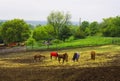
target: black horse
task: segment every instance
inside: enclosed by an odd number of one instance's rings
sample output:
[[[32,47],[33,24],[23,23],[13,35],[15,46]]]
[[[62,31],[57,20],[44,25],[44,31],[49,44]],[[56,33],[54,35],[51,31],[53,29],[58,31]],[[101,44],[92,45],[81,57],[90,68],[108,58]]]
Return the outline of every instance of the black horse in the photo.
[[[76,54],[75,52],[72,59],[75,63],[76,60],[78,62],[80,55],[80,54],[76,52]]]
[[[63,59],[63,64],[65,60],[67,63],[68,59],[68,54],[66,53],[62,54],[58,54],[58,60],[60,64],[60,60]]]

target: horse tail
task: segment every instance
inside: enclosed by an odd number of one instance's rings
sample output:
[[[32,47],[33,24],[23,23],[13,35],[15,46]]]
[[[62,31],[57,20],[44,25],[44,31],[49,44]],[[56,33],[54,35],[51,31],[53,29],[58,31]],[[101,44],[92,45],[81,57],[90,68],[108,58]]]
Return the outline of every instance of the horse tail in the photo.
[[[50,53],[50,57],[52,60],[52,55]]]

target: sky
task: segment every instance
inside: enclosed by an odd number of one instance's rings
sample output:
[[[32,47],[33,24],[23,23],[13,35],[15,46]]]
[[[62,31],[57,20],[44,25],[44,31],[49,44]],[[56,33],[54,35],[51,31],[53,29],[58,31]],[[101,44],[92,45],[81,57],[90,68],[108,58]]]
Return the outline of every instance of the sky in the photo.
[[[0,0],[0,20],[4,20],[2,19],[8,20],[16,18],[18,18],[26,20],[41,20],[39,21],[47,20],[48,15],[50,15],[51,11],[60,11],[66,13],[64,14],[68,13],[71,14],[71,21],[79,21],[80,17],[81,19],[81,21],[87,21],[91,22],[96,21],[101,22],[103,18],[107,18],[111,17],[120,16],[120,0]]]

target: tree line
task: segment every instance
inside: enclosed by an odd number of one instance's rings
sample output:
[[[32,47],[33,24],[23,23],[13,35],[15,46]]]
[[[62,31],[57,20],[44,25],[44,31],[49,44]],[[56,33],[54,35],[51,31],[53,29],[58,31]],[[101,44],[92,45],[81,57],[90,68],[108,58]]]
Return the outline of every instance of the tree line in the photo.
[[[33,27],[25,22],[23,19],[17,19],[9,20],[4,22],[0,22],[0,43],[2,42],[6,44],[8,44],[14,42],[23,42],[28,41],[28,43],[33,43],[35,41],[52,41],[56,42],[56,40],[59,41],[64,41],[64,42],[68,40],[72,40],[86,38],[88,36],[97,36],[114,37],[120,37],[120,16],[105,18],[104,18],[102,22],[98,23],[97,21],[92,22],[86,21],[81,22],[81,24],[79,25],[73,25],[70,20],[71,18],[71,14],[58,11],[53,11],[48,15],[47,20],[47,24],[45,25],[38,25],[35,27]]]

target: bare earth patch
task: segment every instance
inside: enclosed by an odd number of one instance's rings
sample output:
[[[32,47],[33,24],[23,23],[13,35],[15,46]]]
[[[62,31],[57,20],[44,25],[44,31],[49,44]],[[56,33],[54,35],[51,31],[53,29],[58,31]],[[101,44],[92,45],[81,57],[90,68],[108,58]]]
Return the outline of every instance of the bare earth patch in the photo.
[[[112,45],[108,46],[92,47],[81,48],[65,50],[59,50],[60,53],[67,52],[69,55],[69,60],[68,62],[63,64],[59,64],[58,61],[53,58],[53,60],[51,60],[49,55],[50,51],[36,52],[30,52],[14,53],[0,54],[0,81],[120,81],[120,46],[116,45]],[[76,52],[77,51],[81,53],[80,57],[79,62],[74,62],[71,60],[74,52]],[[33,56],[36,54],[41,54],[46,56],[46,58],[36,62],[33,60]],[[97,54],[96,56],[96,60],[91,60],[90,57],[90,52],[91,50],[95,50]]]

